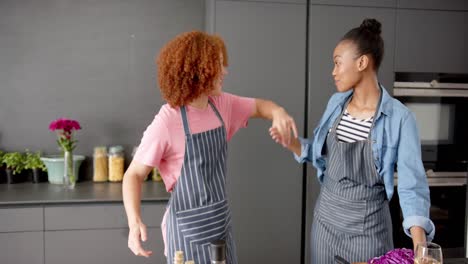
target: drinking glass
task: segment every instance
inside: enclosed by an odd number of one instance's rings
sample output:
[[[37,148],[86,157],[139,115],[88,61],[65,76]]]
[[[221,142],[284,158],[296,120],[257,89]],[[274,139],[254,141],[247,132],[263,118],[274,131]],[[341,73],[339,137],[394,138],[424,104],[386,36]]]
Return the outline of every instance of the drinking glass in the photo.
[[[418,243],[416,247],[414,262],[416,264],[442,264],[443,262],[442,250],[440,246],[437,244],[429,242],[425,242],[423,243]]]

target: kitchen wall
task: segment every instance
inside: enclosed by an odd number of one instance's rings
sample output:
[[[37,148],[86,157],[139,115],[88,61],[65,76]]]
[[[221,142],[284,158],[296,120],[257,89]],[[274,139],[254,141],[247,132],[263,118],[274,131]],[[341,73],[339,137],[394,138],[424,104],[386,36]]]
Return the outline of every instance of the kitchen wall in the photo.
[[[89,179],[92,174],[92,158],[93,146],[123,144],[128,158],[134,145],[138,145],[143,132],[163,103],[157,85],[154,59],[161,47],[169,40],[181,32],[204,28],[205,10],[203,0],[101,0],[97,1],[53,0],[0,0],[0,149],[9,151],[40,150],[47,154],[59,153],[54,134],[48,130],[49,122],[59,117],[76,118],[84,128],[75,135],[78,142],[75,153],[87,155],[88,159],[83,166],[81,176]]]

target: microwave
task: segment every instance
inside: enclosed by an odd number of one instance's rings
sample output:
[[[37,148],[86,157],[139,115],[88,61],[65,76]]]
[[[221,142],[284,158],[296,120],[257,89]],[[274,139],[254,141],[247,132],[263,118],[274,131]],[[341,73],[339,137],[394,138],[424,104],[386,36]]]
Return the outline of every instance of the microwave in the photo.
[[[412,73],[396,73],[393,92],[394,97],[400,101],[414,113],[418,127],[421,141],[422,160],[426,169],[432,172],[463,172],[466,176],[468,157],[468,75],[456,74]]]

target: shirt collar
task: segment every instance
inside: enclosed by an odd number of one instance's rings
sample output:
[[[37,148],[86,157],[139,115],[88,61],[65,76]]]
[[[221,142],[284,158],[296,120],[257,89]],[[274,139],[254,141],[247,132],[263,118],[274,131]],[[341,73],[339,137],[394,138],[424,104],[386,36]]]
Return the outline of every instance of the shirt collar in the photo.
[[[391,105],[392,98],[386,90],[384,86],[383,85],[379,83],[381,91],[381,96],[382,96],[378,111],[375,119],[377,120],[380,116],[382,114],[386,115],[387,116],[391,116],[393,111],[392,104]],[[342,99],[339,104],[341,108],[343,108],[345,103],[346,103],[349,98],[353,93],[353,89],[344,93]]]

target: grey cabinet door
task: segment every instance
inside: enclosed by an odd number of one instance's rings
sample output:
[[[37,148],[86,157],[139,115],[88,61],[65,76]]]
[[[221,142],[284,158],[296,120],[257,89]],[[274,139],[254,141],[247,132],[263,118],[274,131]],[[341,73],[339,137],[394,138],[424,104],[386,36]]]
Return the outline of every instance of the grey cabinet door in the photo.
[[[398,8],[421,9],[425,9],[446,10],[468,10],[468,1],[464,0],[442,0],[444,1],[438,0],[398,0],[398,5],[397,3]]]
[[[10,208],[0,208],[0,221],[1,223],[0,228],[0,232],[14,232],[18,231],[22,232],[27,231],[42,231],[44,227],[43,207],[12,207]]]
[[[290,153],[272,141],[267,132],[272,123],[262,120],[251,120],[248,128],[239,132],[231,141],[228,162],[228,191],[232,208],[234,233],[240,263],[300,263],[301,233],[301,209],[302,167],[294,161]],[[284,107],[295,118],[300,134],[303,129],[305,90],[305,71],[306,5],[300,4],[218,1],[215,8],[215,23],[214,30],[225,39],[229,55],[229,74],[225,79],[224,91],[239,95],[271,99]]]
[[[343,35],[352,28],[360,25],[363,19],[368,18],[375,18],[382,23],[382,32],[385,45],[385,53],[383,61],[379,71],[379,80],[391,94],[394,76],[393,71],[395,11],[394,9],[380,8],[353,7],[335,6],[324,6],[310,5],[310,12],[309,37],[309,92],[308,127],[309,137],[312,137],[312,133],[324,111],[327,103],[331,95],[336,92],[336,88],[334,84],[332,75],[333,65],[333,61],[332,56],[334,49]],[[307,173],[307,190],[306,215],[307,219],[306,260],[309,264],[310,242],[309,236],[315,202],[319,192],[319,184],[316,175],[316,171],[312,166],[308,166]]]
[[[311,0],[310,2],[313,4],[335,5],[346,6],[355,6],[374,7],[396,7],[397,3],[397,0],[382,0],[378,1],[370,0]]]
[[[397,10],[396,38],[395,63],[395,71],[400,72],[435,72],[464,73],[468,72],[468,33],[467,27],[468,21],[468,12],[437,11],[427,10]]]
[[[0,262],[3,264],[28,264],[35,263],[39,264],[44,263],[44,253],[43,232],[18,232],[14,233],[0,233]]]
[[[160,228],[148,228],[148,242],[143,244],[145,249],[153,251],[153,255],[148,259],[140,256],[135,256],[130,250],[127,245],[128,233],[128,229],[110,229],[63,231],[45,231],[45,262],[48,264],[61,264],[65,263],[70,264],[97,263],[128,264],[128,263],[137,264],[144,264],[165,263],[166,259],[163,253],[164,247]]]
[[[128,225],[124,207],[122,204],[94,204],[90,205],[68,205],[48,206],[44,209],[45,219],[45,230],[67,230],[90,229],[126,228]],[[165,203],[143,203],[140,208],[142,217],[142,219],[147,227],[159,227],[165,211]]]

